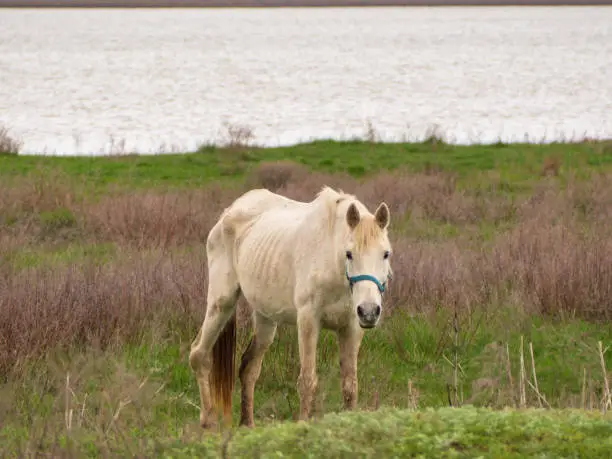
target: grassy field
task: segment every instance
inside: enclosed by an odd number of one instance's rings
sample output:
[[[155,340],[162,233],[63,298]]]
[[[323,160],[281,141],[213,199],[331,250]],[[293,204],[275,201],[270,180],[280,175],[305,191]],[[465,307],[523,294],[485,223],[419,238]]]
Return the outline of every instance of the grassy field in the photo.
[[[610,407],[609,374],[612,358],[606,347],[612,344],[612,234],[608,223],[612,212],[612,142],[535,145],[452,146],[433,138],[418,144],[382,144],[366,141],[340,142],[322,141],[286,148],[206,147],[188,154],[71,159],[0,154],[0,454],[21,456],[43,453],[59,456],[215,457],[225,450],[230,457],[298,457],[303,447],[311,457],[371,457],[382,454],[424,455],[428,457],[519,457],[542,454],[552,457],[604,457],[611,439]],[[336,337],[323,332],[318,353],[319,390],[313,424],[293,423],[298,403],[296,383],[299,370],[296,334],[292,328],[283,328],[266,356],[255,395],[256,430],[237,430],[230,440],[202,434],[198,425],[198,389],[187,363],[188,350],[204,316],[207,279],[204,247],[207,233],[224,206],[248,188],[262,186],[308,201],[324,183],[355,193],[370,207],[384,199],[392,210],[393,278],[381,327],[366,334],[359,360],[359,413],[337,414],[341,405]],[[248,304],[239,303],[239,354],[244,350],[250,334]],[[237,422],[240,397],[235,392],[234,415]]]

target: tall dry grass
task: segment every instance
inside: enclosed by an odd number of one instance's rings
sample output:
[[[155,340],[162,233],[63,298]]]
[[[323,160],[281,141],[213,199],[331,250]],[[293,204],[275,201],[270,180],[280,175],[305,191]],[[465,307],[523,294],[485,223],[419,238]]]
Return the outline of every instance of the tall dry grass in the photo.
[[[15,267],[7,256],[0,256],[0,374],[6,375],[22,361],[52,348],[91,345],[103,347],[135,340],[154,329],[159,334],[169,333],[173,327],[186,327],[194,333],[204,315],[207,279],[204,243],[208,232],[224,207],[248,187],[265,186],[292,197],[309,201],[324,183],[355,193],[371,207],[385,199],[392,211],[395,276],[390,285],[387,315],[400,308],[419,312],[448,307],[467,312],[510,303],[533,314],[574,315],[593,320],[609,320],[612,315],[612,237],[606,225],[612,209],[612,176],[602,175],[589,182],[569,181],[562,187],[546,178],[528,195],[483,194],[459,189],[453,174],[383,174],[362,181],[339,175],[311,174],[284,164],[267,164],[256,170],[242,188],[227,189],[213,186],[200,190],[113,194],[95,200],[75,199],[79,191],[58,183],[34,184],[28,182],[0,190],[0,212],[6,217],[0,224],[0,250],[5,254],[28,247],[31,251],[63,243],[114,243],[120,254],[103,264],[87,258],[66,265]],[[412,235],[412,226],[455,225],[458,235],[441,239]],[[489,238],[464,236],[478,233],[479,224],[495,225],[505,223]],[[241,326],[245,325],[248,312],[242,304]]]

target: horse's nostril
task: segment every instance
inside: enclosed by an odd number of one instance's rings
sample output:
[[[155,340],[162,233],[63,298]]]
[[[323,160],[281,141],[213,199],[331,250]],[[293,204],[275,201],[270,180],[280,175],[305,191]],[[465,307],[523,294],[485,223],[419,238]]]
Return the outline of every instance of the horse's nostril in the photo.
[[[378,305],[376,308],[376,314],[378,317],[381,313],[381,306]]]
[[[362,306],[358,306],[357,309],[357,313],[359,316],[363,316],[363,310]]]

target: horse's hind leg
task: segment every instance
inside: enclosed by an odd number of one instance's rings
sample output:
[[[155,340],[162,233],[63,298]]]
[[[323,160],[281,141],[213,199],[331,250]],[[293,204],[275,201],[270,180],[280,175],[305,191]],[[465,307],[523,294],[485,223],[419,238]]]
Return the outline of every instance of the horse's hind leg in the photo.
[[[276,334],[277,324],[254,312],[253,316],[254,324],[254,335],[243,355],[239,371],[239,376],[241,383],[241,414],[240,425],[254,427],[253,403],[255,383],[259,377],[264,356],[265,353],[272,343]]]
[[[211,427],[217,422],[214,415],[209,378],[213,362],[213,348],[222,331],[225,335],[224,327],[233,325],[229,321],[235,313],[237,300],[240,290],[236,275],[231,264],[231,259],[223,254],[211,254],[209,261],[209,278],[206,314],[202,327],[192,344],[189,359],[190,365],[196,376],[199,388],[201,405],[200,422],[203,428]],[[230,360],[226,365],[233,365],[233,356],[227,356]],[[227,338],[234,340],[233,336]]]

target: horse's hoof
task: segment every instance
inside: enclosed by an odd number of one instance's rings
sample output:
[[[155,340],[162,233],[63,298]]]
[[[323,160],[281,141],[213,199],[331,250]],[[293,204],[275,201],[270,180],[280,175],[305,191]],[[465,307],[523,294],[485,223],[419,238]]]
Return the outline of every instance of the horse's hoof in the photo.
[[[213,430],[217,428],[217,424],[212,417],[213,416],[201,415],[200,418],[200,425],[203,430]]]

